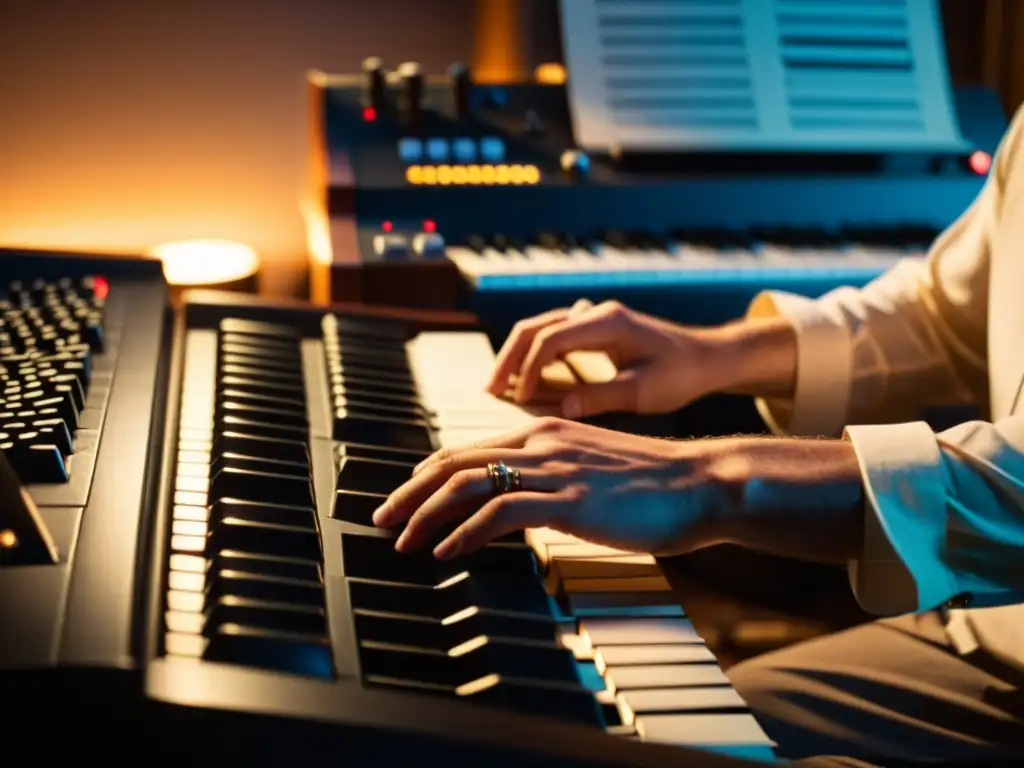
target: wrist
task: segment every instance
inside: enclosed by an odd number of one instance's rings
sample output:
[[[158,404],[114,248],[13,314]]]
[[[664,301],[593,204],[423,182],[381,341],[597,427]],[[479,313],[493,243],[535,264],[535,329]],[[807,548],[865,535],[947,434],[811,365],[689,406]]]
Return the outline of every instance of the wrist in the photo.
[[[780,316],[745,319],[710,331],[722,351],[720,371],[720,391],[769,398],[789,398],[793,396],[797,367],[797,345],[795,328],[787,318]]]
[[[717,488],[714,508],[708,511],[710,523],[719,539],[754,549],[798,558],[840,563],[859,556],[863,542],[864,496],[862,476],[853,446],[848,441],[771,438],[731,438],[721,441],[711,450],[705,471],[707,483]]]

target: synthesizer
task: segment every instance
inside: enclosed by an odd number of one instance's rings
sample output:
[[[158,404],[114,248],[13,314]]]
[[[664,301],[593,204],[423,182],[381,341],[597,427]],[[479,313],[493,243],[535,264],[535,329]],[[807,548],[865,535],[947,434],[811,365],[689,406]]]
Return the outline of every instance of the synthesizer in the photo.
[[[511,429],[543,415],[485,395],[482,387],[495,358],[490,343],[461,316],[350,307],[281,306],[234,294],[191,292],[174,311],[166,309],[166,288],[154,263],[20,254],[0,259],[4,293],[0,363],[4,389],[0,452],[0,686],[8,703],[4,726],[14,734],[44,718],[59,725],[49,754],[91,747],[130,755],[141,739],[165,755],[186,759],[266,761],[329,754],[341,764],[385,764],[423,757],[500,765],[727,765],[772,762],[774,748],[681,608],[669,562],[592,545],[544,528],[508,536],[465,558],[442,565],[427,554],[397,555],[392,534],[369,525],[372,510],[432,451]]]
[[[758,290],[775,287],[813,296],[841,285],[863,285],[900,259],[922,257],[937,232],[949,225],[977,195],[1005,123],[998,99],[984,89],[960,88],[953,93],[960,127],[975,152],[961,155],[914,154],[772,155],[763,153],[635,154],[587,155],[574,144],[565,83],[475,84],[468,68],[457,64],[445,75],[428,75],[413,61],[388,70],[379,59],[370,59],[359,75],[310,75],[313,130],[314,202],[310,214],[309,241],[314,298],[441,308],[463,307],[507,331],[511,319],[575,301],[615,299],[678,321],[713,323],[735,318]]]

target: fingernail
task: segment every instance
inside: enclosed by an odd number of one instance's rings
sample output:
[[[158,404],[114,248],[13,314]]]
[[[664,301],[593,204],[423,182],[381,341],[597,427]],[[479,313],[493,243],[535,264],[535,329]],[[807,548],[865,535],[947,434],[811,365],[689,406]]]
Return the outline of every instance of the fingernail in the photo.
[[[385,504],[376,509],[372,515],[372,522],[377,526],[382,526],[387,522],[389,515],[389,511],[387,505]]]
[[[462,536],[452,536],[444,541],[436,547],[433,554],[437,560],[446,560],[454,558],[458,553],[461,547],[462,540]]]
[[[582,413],[582,405],[578,396],[576,395],[570,395],[563,400],[562,407],[562,411],[564,416],[569,419],[576,419],[580,417]]]
[[[425,466],[427,462],[423,461],[415,466],[412,471],[412,476],[417,475]]]
[[[404,552],[407,546],[408,536],[407,531],[403,531],[396,541],[395,546],[395,550],[399,552]]]

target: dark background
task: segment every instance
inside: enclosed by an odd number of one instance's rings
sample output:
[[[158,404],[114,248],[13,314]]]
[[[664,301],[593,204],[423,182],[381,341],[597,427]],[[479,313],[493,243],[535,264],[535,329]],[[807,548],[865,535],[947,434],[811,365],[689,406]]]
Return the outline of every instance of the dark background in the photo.
[[[363,57],[377,54],[392,64],[415,58],[436,72],[454,60],[473,60],[475,25],[490,17],[492,26],[517,8],[551,5],[555,0],[488,0],[490,15],[480,13],[474,0],[0,0],[0,243],[138,251],[160,241],[197,236],[227,237],[253,243],[270,263],[276,290],[287,293],[300,279],[305,263],[305,238],[299,203],[306,187],[308,123],[304,73],[313,67],[330,72],[354,71]],[[1024,3],[1016,0],[944,0],[952,74],[957,82],[987,82],[1000,87],[1008,108],[1024,100]],[[537,29],[519,60],[529,64],[558,50],[552,30]],[[492,38],[486,47],[493,54],[503,43]]]

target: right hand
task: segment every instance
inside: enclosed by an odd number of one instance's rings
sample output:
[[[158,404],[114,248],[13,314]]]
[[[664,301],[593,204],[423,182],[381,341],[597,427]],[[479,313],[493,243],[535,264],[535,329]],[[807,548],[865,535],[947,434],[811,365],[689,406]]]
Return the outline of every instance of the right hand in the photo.
[[[582,384],[569,391],[562,403],[563,416],[574,419],[610,412],[629,412],[651,414],[671,412],[719,388],[722,378],[721,342],[713,329],[685,327],[634,311],[617,302],[611,301],[595,305],[582,301],[573,308],[557,309],[518,322],[500,352],[488,389],[492,394],[503,395],[514,381],[514,397],[518,403],[528,403],[536,393],[544,367],[569,353],[577,351],[600,351],[609,355],[619,374],[610,382]]]

